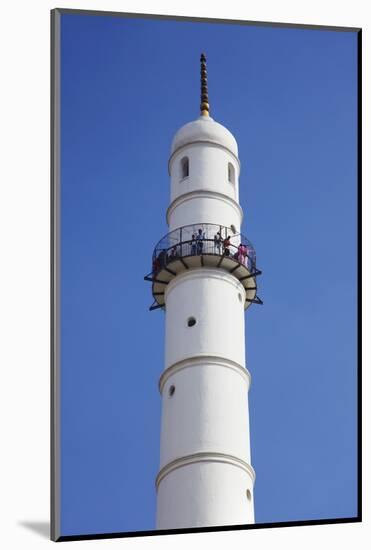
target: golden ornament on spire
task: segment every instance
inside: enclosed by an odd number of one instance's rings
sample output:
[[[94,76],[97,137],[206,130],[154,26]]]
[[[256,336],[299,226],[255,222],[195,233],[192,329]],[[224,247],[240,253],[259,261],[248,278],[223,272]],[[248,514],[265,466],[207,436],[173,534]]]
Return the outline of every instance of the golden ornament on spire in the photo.
[[[203,52],[200,59],[201,65],[201,101],[200,110],[201,116],[209,116],[209,101],[208,97],[207,76],[206,61],[206,57]]]

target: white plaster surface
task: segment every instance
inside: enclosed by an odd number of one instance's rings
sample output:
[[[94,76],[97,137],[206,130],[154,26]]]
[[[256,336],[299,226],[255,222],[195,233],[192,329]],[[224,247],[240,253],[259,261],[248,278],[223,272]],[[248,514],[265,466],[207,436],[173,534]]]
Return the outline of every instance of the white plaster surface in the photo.
[[[169,213],[169,232],[179,228],[194,224],[204,223],[220,225],[227,227],[234,225],[237,233],[240,233],[240,227],[242,219],[242,214],[236,203],[223,195],[206,191],[200,191],[182,195],[171,207]]]
[[[171,179],[171,193],[170,200],[172,201],[180,195],[191,191],[207,189],[223,193],[238,201],[238,177],[240,169],[238,159],[227,150],[214,144],[195,143],[184,147],[177,152],[171,159],[169,164]],[[181,161],[184,157],[188,157],[189,161],[189,176],[182,179],[181,165]],[[235,170],[235,183],[231,183],[228,178],[228,163],[232,164]]]
[[[171,149],[171,154],[179,148],[189,143],[196,141],[210,141],[223,146],[229,149],[238,157],[238,148],[236,140],[230,131],[211,117],[207,116],[200,116],[195,120],[185,124],[177,131],[173,139]]]
[[[240,373],[217,362],[205,364],[200,357],[199,363],[182,369],[168,378],[163,389],[163,404],[162,415],[160,468],[176,458],[190,454],[209,451],[230,454],[250,463],[248,412],[248,389],[246,381],[242,377]],[[172,385],[175,389],[173,395],[169,395],[169,390]]]
[[[254,523],[253,496],[252,480],[248,473],[235,465],[212,461],[191,464],[172,471],[161,482],[158,489],[156,528],[161,529],[180,528]],[[251,493],[251,500],[248,500],[246,492],[248,488]]]
[[[242,220],[242,211],[238,204],[239,198],[239,178],[240,168],[237,145],[235,139],[228,130],[208,117],[202,117],[182,127],[175,136],[172,147],[172,154],[169,161],[170,185],[170,206],[167,218],[170,231],[186,225],[201,223],[212,223],[229,227],[233,224],[239,233]],[[189,176],[182,178],[182,160],[186,156],[189,161]],[[228,178],[228,163],[233,165],[235,174],[234,183],[230,182]]]
[[[186,358],[202,355],[213,355],[234,361],[245,367],[244,303],[239,300],[239,293],[244,297],[244,291],[240,282],[232,275],[220,269],[206,268],[201,268],[184,272],[172,280],[167,287],[165,292],[166,310],[165,365],[168,367],[177,362]],[[189,317],[195,317],[196,325],[188,328],[187,321]]]

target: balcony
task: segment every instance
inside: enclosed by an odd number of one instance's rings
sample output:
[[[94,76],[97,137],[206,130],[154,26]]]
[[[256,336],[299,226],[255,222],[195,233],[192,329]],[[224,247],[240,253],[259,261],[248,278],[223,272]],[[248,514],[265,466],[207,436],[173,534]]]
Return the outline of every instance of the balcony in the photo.
[[[143,278],[152,283],[152,291],[154,302],[150,308],[152,310],[165,307],[165,287],[175,277],[186,270],[207,267],[218,268],[233,274],[241,283],[245,289],[245,309],[252,303],[263,304],[257,294],[256,277],[262,273],[256,267],[256,256],[254,248],[248,239],[241,234],[233,232],[233,228],[212,224],[196,224],[194,225],[184,226],[164,236],[155,247],[152,258],[152,272]]]

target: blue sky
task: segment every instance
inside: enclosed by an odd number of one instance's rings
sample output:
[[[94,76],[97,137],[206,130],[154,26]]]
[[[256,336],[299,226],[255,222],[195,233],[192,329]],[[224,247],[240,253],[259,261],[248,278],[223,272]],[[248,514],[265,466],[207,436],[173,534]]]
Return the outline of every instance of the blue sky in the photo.
[[[247,365],[252,376],[250,407],[252,463],[256,471],[255,512],[257,523],[356,516],[356,147],[356,107],[357,33],[64,14],[62,18],[61,49],[61,431],[61,526],[63,535],[155,529],[155,477],[159,468],[160,398],[157,385],[164,359],[164,312],[147,310],[152,301],[149,283],[142,279],[150,270],[152,249],[167,231],[165,212],[170,200],[167,164],[172,136],[181,125],[198,117],[199,95],[199,56],[203,50],[207,56],[211,116],[231,130],[238,142],[241,164],[240,201],[245,213],[242,232],[255,244],[258,267],[264,271],[258,282],[263,306],[251,306],[246,314]]]

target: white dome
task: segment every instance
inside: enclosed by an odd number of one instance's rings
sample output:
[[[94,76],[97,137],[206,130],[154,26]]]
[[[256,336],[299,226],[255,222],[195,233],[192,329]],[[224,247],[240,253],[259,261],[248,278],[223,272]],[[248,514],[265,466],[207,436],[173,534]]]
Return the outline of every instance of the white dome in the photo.
[[[176,133],[172,142],[171,150],[171,154],[184,145],[199,141],[211,142],[222,146],[228,149],[236,156],[238,156],[238,147],[235,139],[231,132],[222,125],[216,122],[210,116],[200,116],[199,118],[182,126]]]

